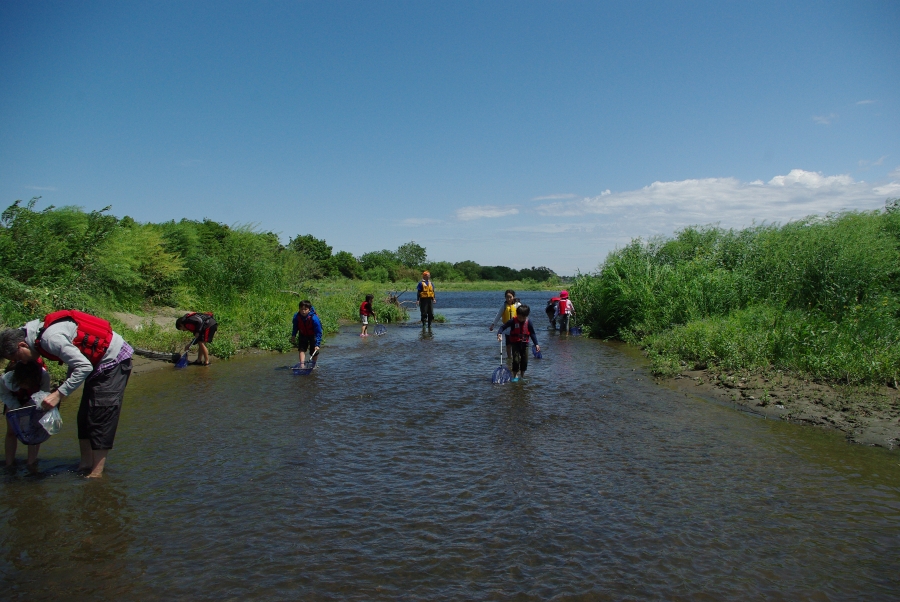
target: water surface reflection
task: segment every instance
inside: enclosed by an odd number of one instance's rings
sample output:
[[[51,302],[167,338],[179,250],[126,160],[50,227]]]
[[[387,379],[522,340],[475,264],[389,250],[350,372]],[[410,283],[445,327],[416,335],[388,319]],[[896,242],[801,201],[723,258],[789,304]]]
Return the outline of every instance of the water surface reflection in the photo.
[[[114,459],[102,484],[80,481],[65,469],[78,458],[70,427],[41,451],[51,476],[38,479],[7,477],[2,492],[2,578],[13,599],[52,598],[67,592],[94,599],[536,599],[578,597],[589,599],[896,599],[900,545],[900,480],[895,453],[849,446],[836,434],[757,418],[655,386],[636,359],[605,343],[541,332],[545,359],[531,362],[526,383],[493,387],[489,378],[500,357],[495,337],[486,330],[503,295],[439,293],[439,311],[451,321],[423,332],[419,326],[390,326],[387,336],[359,339],[356,327],[328,340],[319,369],[306,378],[274,369],[289,362],[289,356],[265,355],[218,363],[210,368],[152,374],[132,380]],[[523,295],[539,311],[546,295]]]

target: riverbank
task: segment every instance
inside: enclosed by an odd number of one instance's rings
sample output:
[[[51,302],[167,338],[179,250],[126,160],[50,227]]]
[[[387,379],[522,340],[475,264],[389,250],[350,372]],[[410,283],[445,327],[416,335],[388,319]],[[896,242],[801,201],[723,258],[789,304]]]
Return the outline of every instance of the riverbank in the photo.
[[[892,450],[900,447],[900,390],[889,387],[858,387],[838,386],[801,379],[782,372],[746,373],[711,370],[688,370],[673,377],[656,379],[658,383],[666,387],[722,403],[772,419],[777,419],[835,429],[844,433],[849,442],[882,447]]]

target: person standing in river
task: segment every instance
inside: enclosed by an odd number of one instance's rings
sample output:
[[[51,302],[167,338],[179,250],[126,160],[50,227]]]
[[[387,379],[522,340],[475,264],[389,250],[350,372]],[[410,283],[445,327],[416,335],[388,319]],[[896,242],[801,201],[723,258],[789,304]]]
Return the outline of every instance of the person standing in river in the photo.
[[[570,318],[575,315],[575,310],[574,306],[570,300],[568,291],[562,290],[560,293],[555,315],[556,323],[559,328],[560,332],[569,332],[569,326]]]
[[[416,304],[420,307],[421,324],[430,326],[434,320],[433,306],[436,302],[434,287],[430,277],[430,272],[426,270],[422,275],[422,279],[417,286],[417,300]]]
[[[530,341],[534,343],[536,352],[541,352],[533,325],[529,319],[530,309],[528,305],[522,304],[516,310],[516,317],[506,322],[497,336],[499,341],[504,331],[509,332],[509,342],[512,349],[512,382],[518,382],[520,378],[517,373],[523,378],[528,365],[528,349]]]
[[[505,300],[503,304],[489,327],[489,331],[493,331],[494,327],[498,324],[504,324],[516,316],[516,310],[521,304],[516,297],[514,290],[508,289],[505,292]],[[511,358],[511,348],[509,338],[507,334],[507,344],[506,348],[507,358]]]
[[[214,317],[213,313],[208,313],[190,312],[177,319],[175,325],[177,330],[191,332],[196,336],[188,343],[184,349],[184,353],[187,353],[189,349],[195,342],[198,343],[198,356],[195,364],[206,366],[210,365],[209,355],[206,343],[212,342],[217,330],[217,322]]]
[[[126,386],[131,373],[133,348],[104,319],[76,310],[63,310],[47,314],[43,320],[34,320],[17,329],[7,329],[0,333],[0,355],[10,361],[35,362],[41,357],[66,364],[68,368],[68,378],[42,401],[42,407],[48,410],[58,406],[62,400],[73,393],[83,384],[84,388],[77,416],[77,427],[81,458],[78,469],[90,478],[102,477],[108,455],[113,446]]]

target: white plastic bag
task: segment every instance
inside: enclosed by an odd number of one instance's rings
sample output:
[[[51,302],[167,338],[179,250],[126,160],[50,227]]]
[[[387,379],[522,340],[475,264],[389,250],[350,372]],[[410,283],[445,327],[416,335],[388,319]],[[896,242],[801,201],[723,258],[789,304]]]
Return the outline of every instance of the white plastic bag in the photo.
[[[43,427],[51,436],[57,434],[60,430],[63,422],[58,407],[55,407],[51,410],[46,412],[42,418],[39,421]],[[32,399],[39,409],[44,398],[48,396],[47,392],[41,391],[32,395]]]
[[[54,408],[46,413],[39,421],[46,431],[51,435],[55,435],[60,431],[62,424],[62,420],[58,408]]]

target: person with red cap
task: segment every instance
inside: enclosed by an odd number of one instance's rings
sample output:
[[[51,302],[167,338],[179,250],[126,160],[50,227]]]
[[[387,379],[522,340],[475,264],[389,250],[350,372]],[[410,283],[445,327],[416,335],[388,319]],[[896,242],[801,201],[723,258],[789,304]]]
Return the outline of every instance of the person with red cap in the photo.
[[[570,317],[575,316],[575,307],[569,299],[569,294],[567,290],[562,290],[560,293],[555,315],[555,321],[561,332],[569,332],[569,327]]]

